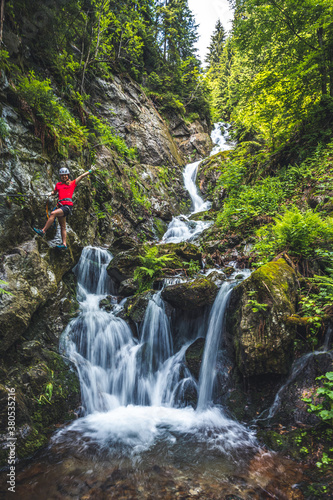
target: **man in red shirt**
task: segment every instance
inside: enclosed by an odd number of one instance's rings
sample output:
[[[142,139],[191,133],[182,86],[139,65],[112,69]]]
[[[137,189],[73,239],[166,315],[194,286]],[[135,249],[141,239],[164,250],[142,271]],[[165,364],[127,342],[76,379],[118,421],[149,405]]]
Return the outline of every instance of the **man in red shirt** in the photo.
[[[72,213],[73,205],[72,197],[77,184],[85,177],[91,173],[91,169],[74,180],[70,182],[69,171],[67,168],[61,168],[59,171],[61,182],[57,183],[54,189],[50,194],[50,197],[58,193],[58,202],[55,210],[52,211],[50,216],[43,229],[33,228],[36,233],[41,236],[44,236],[46,232],[53,223],[57,216],[61,230],[62,244],[56,247],[62,249],[67,249],[66,240],[66,216]]]

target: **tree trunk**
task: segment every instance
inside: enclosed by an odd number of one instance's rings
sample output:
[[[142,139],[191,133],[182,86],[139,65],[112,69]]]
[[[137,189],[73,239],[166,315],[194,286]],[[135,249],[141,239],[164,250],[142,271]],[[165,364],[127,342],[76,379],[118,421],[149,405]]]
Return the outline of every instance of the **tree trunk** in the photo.
[[[2,43],[3,39],[3,30],[4,16],[5,4],[5,0],[1,0],[0,15],[0,44]]]

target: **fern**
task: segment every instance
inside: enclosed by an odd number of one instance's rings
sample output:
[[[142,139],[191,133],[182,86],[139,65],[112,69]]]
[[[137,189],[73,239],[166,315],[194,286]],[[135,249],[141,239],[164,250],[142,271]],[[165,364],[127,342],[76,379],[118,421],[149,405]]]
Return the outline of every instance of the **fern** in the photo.
[[[140,293],[151,288],[154,280],[161,274],[161,271],[165,266],[173,257],[170,255],[166,255],[158,256],[159,251],[159,247],[151,247],[145,244],[144,249],[144,255],[140,256],[140,260],[142,264],[142,266],[137,267],[134,273],[134,279],[138,285],[138,292]]]

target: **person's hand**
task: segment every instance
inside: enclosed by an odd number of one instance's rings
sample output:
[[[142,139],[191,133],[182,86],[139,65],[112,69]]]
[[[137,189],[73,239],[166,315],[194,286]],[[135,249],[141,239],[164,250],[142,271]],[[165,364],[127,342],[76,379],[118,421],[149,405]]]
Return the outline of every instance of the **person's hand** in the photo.
[[[49,197],[54,195],[53,191],[46,193],[45,197],[46,196]]]

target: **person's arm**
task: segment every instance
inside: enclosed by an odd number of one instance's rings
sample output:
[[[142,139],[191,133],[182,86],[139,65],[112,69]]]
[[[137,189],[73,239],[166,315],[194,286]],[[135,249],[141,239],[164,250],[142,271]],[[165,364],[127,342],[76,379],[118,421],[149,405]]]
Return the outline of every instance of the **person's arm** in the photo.
[[[46,196],[50,197],[48,196],[54,196],[57,192],[56,188],[55,187],[52,191],[47,193]]]
[[[85,177],[89,175],[92,171],[93,170],[90,170],[81,175],[77,178],[75,180],[76,185]]]

